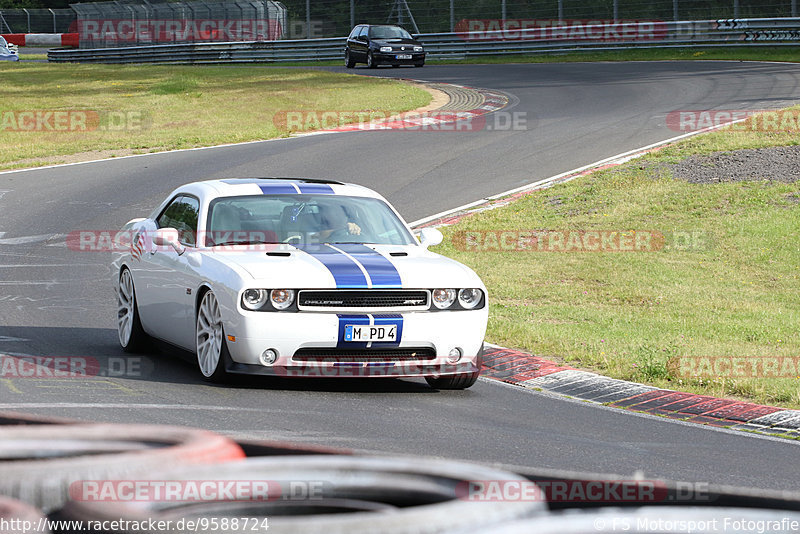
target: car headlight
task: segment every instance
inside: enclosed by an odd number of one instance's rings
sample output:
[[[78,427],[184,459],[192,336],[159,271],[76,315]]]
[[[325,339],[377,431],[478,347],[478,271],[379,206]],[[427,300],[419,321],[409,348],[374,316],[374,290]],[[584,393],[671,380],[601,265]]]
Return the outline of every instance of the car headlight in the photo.
[[[270,300],[273,307],[278,310],[283,310],[289,308],[293,304],[295,297],[295,291],[287,289],[275,289],[270,291]]]
[[[423,51],[423,47],[421,46],[414,46],[414,52],[421,52]]]
[[[392,47],[390,46],[381,46],[380,48],[380,52],[390,52],[392,51]]]
[[[458,301],[461,307],[465,309],[473,309],[479,305],[482,299],[482,290],[475,288],[468,288],[458,290]]]
[[[434,289],[431,294],[434,306],[439,309],[446,309],[452,306],[456,298],[456,289]]]
[[[266,290],[260,289],[248,289],[243,292],[242,303],[245,309],[255,311],[263,307],[267,300],[268,295]]]

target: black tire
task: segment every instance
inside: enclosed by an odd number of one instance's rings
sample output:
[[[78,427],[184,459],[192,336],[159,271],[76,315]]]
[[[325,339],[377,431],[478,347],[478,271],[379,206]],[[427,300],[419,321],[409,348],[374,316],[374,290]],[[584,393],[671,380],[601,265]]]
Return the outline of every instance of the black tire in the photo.
[[[310,455],[306,456],[252,458],[238,462],[154,472],[151,478],[174,481],[235,481],[252,480],[269,481],[269,499],[230,499],[191,503],[172,501],[109,502],[71,501],[62,511],[65,518],[88,521],[153,519],[157,521],[185,517],[252,517],[260,526],[265,516],[274,532],[343,534],[362,533],[405,534],[413,532],[446,532],[476,529],[481,532],[492,532],[492,526],[500,522],[547,513],[547,505],[540,499],[494,499],[480,501],[467,498],[469,483],[476,481],[507,481],[519,484],[532,483],[515,474],[475,464],[428,458]],[[325,481],[315,497],[291,495],[290,484],[304,485],[315,481]],[[207,534],[233,531],[213,528],[199,531]],[[132,532],[124,527],[118,532]]]
[[[480,374],[480,369],[478,372],[470,373],[464,373],[453,375],[449,375],[434,377],[425,377],[427,383],[434,389],[447,390],[455,390],[466,389],[472,386],[477,380]],[[482,344],[477,360],[479,368],[482,366],[483,359],[484,345]]]
[[[346,68],[352,68],[354,67],[356,63],[351,57],[349,49],[346,49],[345,52],[345,60],[344,60]]]
[[[120,273],[118,288],[118,313],[117,317],[118,329],[118,337],[123,351],[127,353],[141,353],[152,349],[152,339],[143,329],[140,318],[133,279],[129,269],[123,268]],[[126,319],[130,322],[130,333],[124,324]],[[129,295],[124,294],[129,291]],[[126,290],[122,287],[129,288]]]
[[[367,53],[366,62],[367,67],[372,69],[377,68],[377,64],[374,59],[372,52],[371,51]]]
[[[418,67],[417,68],[425,66],[424,65],[424,60],[423,62],[417,63],[414,64],[414,67]]]
[[[457,390],[466,389],[472,386],[477,380],[479,376],[479,372],[473,373],[466,373],[436,377],[426,377],[426,381],[432,388],[442,390]]]
[[[76,482],[90,480],[113,480],[128,477],[142,478],[144,472],[158,473],[166,466],[183,466],[243,460],[244,454],[238,445],[227,437],[204,430],[169,426],[98,424],[74,424],[70,425],[25,425],[0,427],[0,441],[9,448],[0,461],[0,494],[15,498],[41,509],[46,513],[61,508],[71,494],[81,489],[71,485]]]
[[[204,380],[215,383],[223,382],[227,377],[226,364],[230,359],[224,328],[221,323],[221,316],[216,298],[212,290],[207,290],[201,297],[196,316],[196,352],[198,367]]]

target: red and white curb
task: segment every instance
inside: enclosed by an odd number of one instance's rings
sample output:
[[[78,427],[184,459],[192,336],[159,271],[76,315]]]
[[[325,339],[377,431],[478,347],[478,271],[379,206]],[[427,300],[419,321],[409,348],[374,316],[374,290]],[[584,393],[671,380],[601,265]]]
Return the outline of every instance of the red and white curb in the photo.
[[[679,392],[606,377],[589,372],[578,370],[523,352],[487,344],[481,376],[530,389],[541,390],[570,397],[576,399],[689,422],[734,429],[747,430],[784,437],[800,437],[800,410],[790,410],[727,399],[721,399],[703,395]]]
[[[41,34],[37,33],[30,33],[28,34],[2,34],[6,41],[17,46],[44,47],[58,47],[62,46],[71,47],[78,47],[79,41],[79,37],[78,33],[45,33]]]
[[[484,128],[482,123],[473,124],[471,123],[487,114],[501,110],[509,104],[510,100],[506,94],[494,90],[476,88],[454,84],[446,84],[453,87],[474,92],[480,95],[484,101],[480,106],[470,109],[458,110],[454,109],[450,110],[442,109],[422,112],[412,111],[399,114],[395,116],[374,121],[348,124],[333,128],[295,134],[291,137],[301,137],[313,135],[358,131],[393,130],[431,130],[476,131]],[[459,127],[458,123],[463,123],[470,120],[469,127]]]

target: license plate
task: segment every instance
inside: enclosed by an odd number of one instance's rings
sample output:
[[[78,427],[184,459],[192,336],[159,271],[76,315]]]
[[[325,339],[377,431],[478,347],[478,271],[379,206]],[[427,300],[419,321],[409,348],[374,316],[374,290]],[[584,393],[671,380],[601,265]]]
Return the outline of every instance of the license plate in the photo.
[[[345,325],[344,341],[349,342],[395,342],[397,337],[397,325]]]
[[[412,59],[412,55],[407,54],[403,54],[401,55],[397,55],[395,59],[404,60]]]

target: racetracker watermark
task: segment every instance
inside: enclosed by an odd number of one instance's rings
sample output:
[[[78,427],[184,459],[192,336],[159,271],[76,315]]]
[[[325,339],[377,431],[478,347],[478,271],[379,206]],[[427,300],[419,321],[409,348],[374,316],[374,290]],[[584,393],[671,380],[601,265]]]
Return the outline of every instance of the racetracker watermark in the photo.
[[[279,366],[274,368],[276,376],[303,378],[332,378],[347,377],[351,378],[368,377],[440,376],[445,375],[462,374],[478,372],[479,368],[474,364],[467,362],[452,364],[428,364],[413,362],[380,362],[380,356],[369,357],[374,361],[347,361],[346,355],[341,358],[331,357],[314,358],[310,356],[304,360],[308,365]]]
[[[783,110],[678,110],[670,112],[666,118],[667,126],[674,131],[683,132],[695,132],[724,126],[732,131],[787,132],[800,132],[800,110],[790,109]]]
[[[0,131],[27,132],[58,132],[121,131],[129,132],[147,129],[150,125],[149,115],[143,111],[108,111],[86,110],[9,110],[0,112]]]
[[[324,498],[325,482],[300,480],[287,481],[267,480],[83,480],[70,483],[69,495],[72,500],[86,502],[209,502],[232,501],[320,500]]]
[[[663,232],[650,230],[489,230],[485,231],[457,231],[452,237],[453,244],[459,250],[471,252],[654,252],[665,250],[694,251],[708,249],[710,243],[706,233],[700,230]]]
[[[102,362],[95,357],[73,356],[39,356],[19,354],[0,354],[0,378],[14,378],[51,379],[105,377],[136,378],[152,375],[153,371],[153,365],[151,361],[138,357],[113,357],[105,358]]]
[[[134,20],[129,19],[84,19],[77,22],[77,32],[81,41],[94,41],[99,40],[112,43],[173,42],[204,41],[276,40],[282,37],[282,26],[277,19],[242,19],[238,20],[220,19],[174,19],[164,20],[150,19]]]
[[[800,356],[764,356],[742,357],[720,356],[678,356],[670,359],[668,363],[668,369],[676,376],[683,378],[786,378],[795,379],[800,378]]]
[[[191,242],[199,246],[214,247],[207,249],[214,252],[272,251],[283,247],[274,231],[243,230],[231,231],[218,230],[207,232],[180,232],[174,229],[150,230],[81,230],[70,232],[66,237],[66,245],[71,250],[79,252],[130,252],[137,261],[142,258],[145,252],[157,252],[174,251],[174,247],[166,241],[186,243]],[[310,236],[308,240],[304,244],[312,244],[314,236]]]
[[[273,117],[273,123],[277,128],[289,131],[326,130],[365,130],[398,129],[414,131],[439,131],[461,132],[484,131],[527,131],[531,126],[527,112],[510,112],[498,111],[487,114],[485,110],[476,109],[464,111],[437,111],[394,113],[386,111],[337,111],[333,110],[291,111],[278,111]]]
[[[548,40],[612,42],[625,41],[655,41],[664,39],[667,35],[667,27],[663,21],[639,20],[566,20],[538,19],[463,19],[456,24],[455,30],[460,38],[468,41],[511,40]]]
[[[652,503],[701,501],[705,502],[710,500],[708,483],[678,483],[670,487],[660,480],[538,480],[534,481],[502,480],[478,480],[461,482],[456,489],[456,497],[462,500],[482,502],[515,501],[603,503]]]

